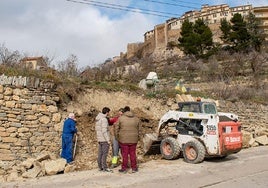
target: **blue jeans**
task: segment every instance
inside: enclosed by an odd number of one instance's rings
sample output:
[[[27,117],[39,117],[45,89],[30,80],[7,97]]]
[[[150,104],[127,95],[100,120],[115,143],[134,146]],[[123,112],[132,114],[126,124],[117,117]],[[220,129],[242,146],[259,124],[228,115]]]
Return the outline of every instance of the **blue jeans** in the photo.
[[[113,144],[112,148],[112,152],[113,156],[118,156],[119,154],[119,144],[115,137],[113,137],[112,140],[112,144]]]
[[[61,157],[67,160],[67,163],[69,163],[73,161],[73,134],[62,134],[62,148]]]

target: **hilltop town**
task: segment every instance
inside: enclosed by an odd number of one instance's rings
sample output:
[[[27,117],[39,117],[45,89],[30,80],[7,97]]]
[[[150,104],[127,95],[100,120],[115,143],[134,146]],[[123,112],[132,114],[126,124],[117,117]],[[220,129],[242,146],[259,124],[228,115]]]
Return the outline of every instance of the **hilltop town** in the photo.
[[[159,58],[159,52],[163,56],[176,55],[181,57],[184,55],[182,51],[174,47],[178,45],[178,39],[181,35],[180,34],[182,24],[185,20],[189,20],[190,22],[194,22],[199,19],[202,19],[208,25],[211,30],[213,34],[213,41],[220,44],[224,44],[220,37],[222,33],[219,28],[222,19],[230,20],[234,14],[239,13],[245,18],[249,15],[250,12],[254,14],[256,18],[261,20],[260,23],[259,28],[264,31],[266,36],[268,33],[268,6],[256,7],[251,6],[253,5],[243,5],[234,7],[230,7],[228,4],[212,5],[204,4],[200,10],[192,10],[184,13],[181,17],[177,18],[171,18],[167,20],[163,23],[156,25],[152,30],[144,32],[144,41],[139,43],[129,43],[127,46],[127,53],[121,53],[119,57],[114,57],[113,60],[115,62],[122,57],[126,56],[127,59],[138,56],[143,58],[152,54],[155,58]]]

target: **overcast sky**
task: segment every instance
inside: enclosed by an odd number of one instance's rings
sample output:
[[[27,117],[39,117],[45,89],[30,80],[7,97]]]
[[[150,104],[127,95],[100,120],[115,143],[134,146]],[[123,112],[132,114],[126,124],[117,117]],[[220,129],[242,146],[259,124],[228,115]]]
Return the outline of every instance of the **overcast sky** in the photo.
[[[202,4],[216,5],[225,3],[232,7],[241,5],[250,4],[254,6],[268,6],[268,0],[206,0],[195,0],[187,2],[188,0],[181,1],[177,0],[107,0],[100,1],[82,0],[73,0],[81,3],[77,3],[64,0],[0,0],[0,45],[3,45],[11,51],[17,50],[22,54],[26,54],[29,56],[47,56],[54,59],[53,64],[67,59],[72,53],[78,57],[78,64],[80,68],[88,66],[95,66],[104,62],[107,58],[111,58],[120,54],[120,52],[126,52],[128,43],[143,42],[143,36],[146,31],[152,30],[155,25],[162,23],[170,17],[180,17],[184,12],[195,9],[200,10]],[[146,10],[155,11],[148,14],[143,14],[137,13],[138,10]],[[119,10],[117,9],[124,9],[125,5],[137,9],[130,9],[135,12]],[[111,7],[111,4],[121,5],[116,9],[106,8],[107,6]],[[165,11],[173,14],[163,17]],[[101,5],[96,6],[97,2],[106,3]]]

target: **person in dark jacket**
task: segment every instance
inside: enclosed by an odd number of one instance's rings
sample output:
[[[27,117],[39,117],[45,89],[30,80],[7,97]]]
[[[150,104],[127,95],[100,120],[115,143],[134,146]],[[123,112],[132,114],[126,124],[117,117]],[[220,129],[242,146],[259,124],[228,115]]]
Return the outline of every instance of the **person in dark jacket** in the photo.
[[[76,122],[74,113],[70,113],[68,117],[64,122],[62,136],[62,148],[61,157],[65,159],[66,159],[67,163],[69,163],[73,161],[73,137],[76,132],[77,134]]]
[[[120,116],[118,120],[115,124],[115,135],[119,143],[120,149],[121,149],[122,161],[122,165],[120,170],[119,168],[119,172],[126,173],[128,166],[128,157],[130,157],[130,162],[132,170],[132,174],[138,171],[136,155],[136,149],[141,129],[140,126],[140,120],[130,111],[130,107],[126,106],[124,109],[124,115]]]

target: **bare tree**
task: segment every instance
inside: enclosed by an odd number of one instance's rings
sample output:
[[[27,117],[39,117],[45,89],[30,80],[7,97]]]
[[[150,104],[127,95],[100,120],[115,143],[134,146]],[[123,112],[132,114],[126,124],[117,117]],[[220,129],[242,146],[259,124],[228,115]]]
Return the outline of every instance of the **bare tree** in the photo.
[[[247,58],[250,64],[251,69],[252,69],[254,81],[256,88],[261,88],[261,79],[262,71],[265,72],[265,65],[267,65],[268,59],[268,54],[265,52],[261,52],[261,53],[254,51],[252,51],[252,52],[248,54],[248,58]]]
[[[79,72],[78,74],[78,60],[77,56],[76,56],[72,54],[67,58],[67,59],[63,61],[58,64],[58,71],[59,71],[67,76],[73,76],[71,77],[78,76]]]
[[[8,47],[7,49],[3,43],[0,47],[0,63],[5,64],[3,65],[11,66],[17,63],[21,56],[19,52],[17,51],[13,51],[13,52],[8,49]]]
[[[263,69],[264,71],[264,67],[263,67],[268,61],[268,53],[264,52],[258,53],[260,52],[253,51],[248,54],[248,59],[250,63],[250,68],[251,66],[252,72],[255,74],[259,74]]]

